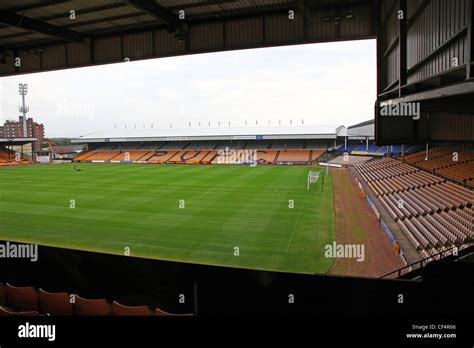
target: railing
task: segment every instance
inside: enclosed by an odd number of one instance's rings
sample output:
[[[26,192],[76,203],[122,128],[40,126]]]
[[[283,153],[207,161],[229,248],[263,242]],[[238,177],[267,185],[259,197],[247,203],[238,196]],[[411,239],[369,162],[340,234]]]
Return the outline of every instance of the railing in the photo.
[[[473,241],[471,240],[460,245],[456,245],[448,249],[442,251],[434,255],[425,258],[416,262],[407,265],[396,270],[386,274],[379,278],[387,278],[392,275],[397,274],[397,278],[401,278],[403,270],[408,269],[408,271],[404,274],[411,272],[415,268],[415,270],[422,270],[424,266],[430,262],[434,261],[439,260],[447,256],[452,255],[452,251],[457,248],[458,252],[466,249],[473,245]],[[417,265],[418,267],[413,267]]]

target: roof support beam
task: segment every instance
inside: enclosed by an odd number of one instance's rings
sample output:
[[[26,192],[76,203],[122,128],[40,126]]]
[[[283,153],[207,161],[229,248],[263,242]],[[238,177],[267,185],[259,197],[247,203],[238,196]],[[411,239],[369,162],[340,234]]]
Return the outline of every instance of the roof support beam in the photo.
[[[66,41],[77,42],[85,44],[90,45],[90,39],[86,36],[80,33],[61,27],[56,26],[45,22],[43,22],[20,15],[12,13],[0,13],[0,23],[8,24],[8,25],[32,31],[46,35],[55,37]]]
[[[472,77],[473,77],[472,70],[472,65],[474,48],[473,46],[474,42],[473,37],[474,36],[473,29],[473,21],[472,17],[474,13],[474,9],[473,2],[469,1],[467,4],[466,14],[467,18],[467,30],[465,47],[465,51],[466,75],[466,81]]]
[[[181,25],[181,21],[180,21],[178,16],[174,13],[168,9],[158,4],[152,0],[121,0],[126,3],[142,11],[143,11],[157,19],[159,19],[167,23],[168,25],[177,27]]]
[[[76,17],[80,16],[78,15],[93,13],[97,12],[110,10],[128,6],[126,3],[112,3],[106,5],[95,7],[83,9],[80,9],[75,11]],[[44,21],[48,21],[69,17],[69,13],[62,13],[60,14],[56,14],[38,18],[38,20]],[[73,9],[74,9],[72,5],[71,11]]]
[[[231,3],[234,3],[238,0],[205,0],[207,1],[203,1],[199,2],[173,6],[169,7],[168,9],[173,11],[178,10],[183,10],[187,9],[203,7],[215,5],[227,4]]]
[[[403,18],[399,19],[398,31],[399,51],[399,83],[398,87],[399,91],[399,97],[402,97],[402,86],[406,85],[407,81],[407,17],[407,0],[399,0],[399,9],[403,14]]]
[[[72,0],[49,0],[47,1],[43,1],[39,3],[35,3],[27,5],[19,6],[10,8],[5,11],[12,12],[26,11],[27,10],[41,8],[70,2]]]

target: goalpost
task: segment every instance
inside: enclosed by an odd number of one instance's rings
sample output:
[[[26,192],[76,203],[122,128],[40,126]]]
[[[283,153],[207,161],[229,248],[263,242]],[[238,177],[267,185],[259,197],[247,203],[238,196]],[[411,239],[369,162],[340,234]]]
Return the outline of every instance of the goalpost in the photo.
[[[317,182],[319,178],[320,174],[320,172],[317,172],[311,171],[308,173],[307,182],[307,191],[309,191],[310,187],[310,185]]]

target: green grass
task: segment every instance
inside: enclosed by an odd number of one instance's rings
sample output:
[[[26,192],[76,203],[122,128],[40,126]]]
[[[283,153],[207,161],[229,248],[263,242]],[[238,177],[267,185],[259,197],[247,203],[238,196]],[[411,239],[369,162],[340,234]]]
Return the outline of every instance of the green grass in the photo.
[[[0,239],[123,255],[125,248],[129,246],[132,256],[237,267],[304,273],[325,273],[333,260],[324,257],[324,245],[335,240],[335,230],[332,183],[331,177],[325,177],[323,193],[321,190],[322,178],[307,192],[306,180],[309,167],[299,166],[245,166],[86,164],[77,164],[81,171],[75,171],[72,164],[56,165],[33,165],[0,169]],[[234,256],[234,247],[239,247],[240,256]],[[70,209],[70,200],[75,200],[76,208]],[[179,208],[179,200],[184,200],[185,209]],[[294,209],[289,209],[289,200],[294,200]]]

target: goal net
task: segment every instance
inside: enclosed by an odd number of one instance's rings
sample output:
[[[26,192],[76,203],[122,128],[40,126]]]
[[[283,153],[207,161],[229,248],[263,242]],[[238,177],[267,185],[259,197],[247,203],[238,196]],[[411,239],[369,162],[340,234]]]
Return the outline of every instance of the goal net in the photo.
[[[307,182],[307,189],[309,192],[310,186],[310,185],[317,182],[319,178],[320,174],[320,172],[317,172],[311,171],[308,173]]]

